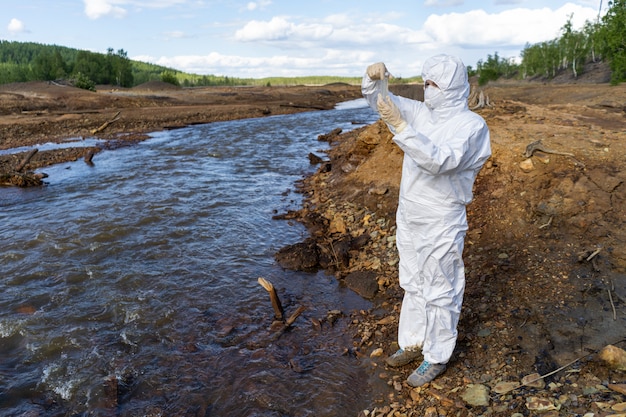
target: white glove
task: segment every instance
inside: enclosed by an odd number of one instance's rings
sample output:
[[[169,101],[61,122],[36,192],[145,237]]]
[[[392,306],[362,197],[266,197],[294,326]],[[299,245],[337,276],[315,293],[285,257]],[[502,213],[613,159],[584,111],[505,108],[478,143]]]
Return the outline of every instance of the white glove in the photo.
[[[370,79],[375,81],[376,80],[381,80],[386,77],[384,76],[389,73],[388,72],[386,67],[384,63],[380,62],[376,63],[368,66],[366,72]]]
[[[384,98],[379,93],[377,100],[377,105],[378,111],[382,119],[390,126],[394,129],[396,134],[400,133],[406,128],[407,124],[405,120],[403,119],[399,109],[389,96]]]

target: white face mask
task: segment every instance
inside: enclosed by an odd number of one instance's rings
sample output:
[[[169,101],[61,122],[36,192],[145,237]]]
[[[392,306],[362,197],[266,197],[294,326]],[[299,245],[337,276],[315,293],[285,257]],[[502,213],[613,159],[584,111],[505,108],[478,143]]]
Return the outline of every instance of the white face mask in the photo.
[[[445,97],[440,89],[436,87],[432,86],[427,86],[424,91],[424,102],[429,109],[433,110],[441,106],[445,102]]]

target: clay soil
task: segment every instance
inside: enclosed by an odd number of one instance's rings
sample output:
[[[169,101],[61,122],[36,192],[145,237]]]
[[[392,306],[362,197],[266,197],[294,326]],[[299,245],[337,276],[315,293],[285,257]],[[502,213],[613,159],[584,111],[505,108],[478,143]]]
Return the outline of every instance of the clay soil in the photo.
[[[320,257],[313,266],[325,269],[372,301],[372,309],[351,314],[355,341],[349,350],[361,358],[371,371],[372,407],[364,415],[450,416],[487,415],[535,415],[534,397],[547,401],[546,415],[609,415],[613,406],[626,401],[625,395],[611,388],[626,382],[626,373],[612,369],[598,358],[597,352],[608,344],[626,348],[626,183],[626,85],[571,81],[559,83],[496,83],[483,88],[491,106],[477,109],[490,127],[493,155],[479,175],[475,188],[475,199],[468,208],[469,226],[465,250],[467,285],[456,351],[445,373],[429,386],[413,389],[403,382],[415,366],[393,370],[385,367],[383,358],[397,349],[395,336],[402,291],[397,284],[397,254],[394,244],[396,207],[402,154],[381,122],[346,133],[325,137],[332,145],[317,173],[298,184],[306,199],[302,210],[288,214],[310,227],[312,245]],[[332,108],[335,103],[360,97],[360,87],[339,84],[315,87],[225,87],[182,89],[156,82],[126,90],[101,87],[95,92],[44,83],[0,85],[0,150],[71,139],[98,137],[108,141],[105,147],[128,146],[154,131],[216,121]],[[37,153],[23,171],[27,172],[48,165],[82,158],[90,149],[78,148]],[[542,376],[543,386],[502,389],[502,383],[515,383],[534,372]],[[25,153],[0,157],[0,175],[13,172]],[[487,388],[488,404],[474,405],[465,392],[478,385]],[[397,94],[419,95],[419,87],[397,87]],[[528,144],[541,140],[545,150],[527,153]],[[91,133],[119,114],[119,118],[97,134]]]

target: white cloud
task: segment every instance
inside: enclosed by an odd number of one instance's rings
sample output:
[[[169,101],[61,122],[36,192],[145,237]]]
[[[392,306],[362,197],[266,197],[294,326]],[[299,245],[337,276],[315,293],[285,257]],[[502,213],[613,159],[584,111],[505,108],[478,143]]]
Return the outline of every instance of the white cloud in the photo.
[[[268,41],[286,39],[295,32],[295,25],[289,22],[284,17],[274,17],[269,22],[265,21],[260,21],[254,20],[249,22],[241,29],[236,31],[235,36],[236,40],[245,42],[256,41]]]
[[[117,18],[121,18],[126,16],[128,12],[125,6],[132,6],[139,10],[146,8],[156,9],[157,8],[166,8],[184,3],[188,0],[82,0],[85,6],[84,11],[89,18],[94,20],[102,17],[109,16]]]
[[[236,41],[247,42],[280,43],[284,47],[296,47],[298,48],[309,47],[315,44],[319,47],[326,40],[330,39],[334,32],[333,24],[324,22],[300,23],[295,23],[288,20],[285,17],[277,16],[268,21],[261,21],[253,20],[244,25],[244,27],[236,31],[234,37]]]
[[[412,29],[391,24],[368,21],[354,23],[347,15],[332,15],[320,21],[304,22],[294,22],[285,17],[274,17],[268,21],[251,21],[235,32],[235,40],[239,42],[271,44],[275,46],[287,49],[322,48],[335,48],[357,46],[369,46],[384,45],[387,49],[391,50],[406,44],[415,44],[431,41],[423,33]],[[381,22],[387,20],[381,18]],[[372,36],[375,32],[376,36]]]
[[[263,57],[258,57],[227,55],[214,52],[207,55],[197,55],[155,58],[150,56],[134,56],[132,59],[178,69],[185,72],[199,74],[225,75],[229,76],[257,78],[271,76],[303,76],[317,74],[354,76],[354,65],[364,68],[375,58],[370,51],[358,51],[330,50],[318,56],[309,54],[305,56],[297,57],[285,55],[278,55]]]
[[[458,6],[463,4],[465,0],[425,0],[424,5],[428,7],[445,7]]]
[[[126,2],[118,2],[114,0],[83,0],[85,7],[84,11],[88,18],[95,20],[105,16],[112,16],[118,18],[124,17],[127,13],[125,9],[116,5],[120,3],[123,4]]]
[[[571,14],[574,28],[580,29],[586,20],[593,20],[596,16],[595,10],[568,3],[555,11],[548,8],[536,9],[513,9],[493,14],[489,14],[479,9],[464,13],[454,13],[429,16],[424,25],[425,32],[437,42],[442,44],[474,47],[492,45],[496,47],[500,45],[523,45],[527,43],[535,43],[556,38]]]
[[[260,1],[256,1],[248,2],[245,9],[248,11],[253,11],[266,8],[268,6],[272,4],[272,1],[268,0],[262,0]]]
[[[9,23],[7,27],[8,32],[12,34],[13,35],[21,33],[26,31],[23,22],[18,19],[14,18],[12,18]]]

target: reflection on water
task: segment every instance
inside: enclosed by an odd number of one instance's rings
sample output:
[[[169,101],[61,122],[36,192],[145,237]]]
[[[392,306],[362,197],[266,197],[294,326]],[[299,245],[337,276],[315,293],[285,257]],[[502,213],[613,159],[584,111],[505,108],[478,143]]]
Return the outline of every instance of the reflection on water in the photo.
[[[344,353],[353,343],[345,331],[351,311],[368,307],[367,303],[323,273],[308,274],[281,270],[272,259],[279,247],[303,240],[307,231],[299,224],[271,220],[274,213],[301,207],[300,195],[294,192],[294,183],[315,168],[308,164],[308,152],[320,153],[325,145],[316,136],[336,128],[353,129],[352,120],[371,124],[377,116],[361,105],[348,105],[337,110],[210,124],[154,134],[153,138],[136,146],[98,153],[92,166],[79,162],[46,168],[48,185],[31,189],[0,188],[0,359],[0,408],[10,415],[33,413],[40,415],[93,415],[328,416],[353,415],[370,403],[365,378],[356,358]],[[273,314],[268,294],[256,281],[261,275],[275,285],[288,315],[301,306],[307,307],[291,329],[277,339],[271,327]],[[324,320],[330,310],[342,310],[343,316],[333,324]],[[311,325],[312,319],[322,320],[322,331]]]

